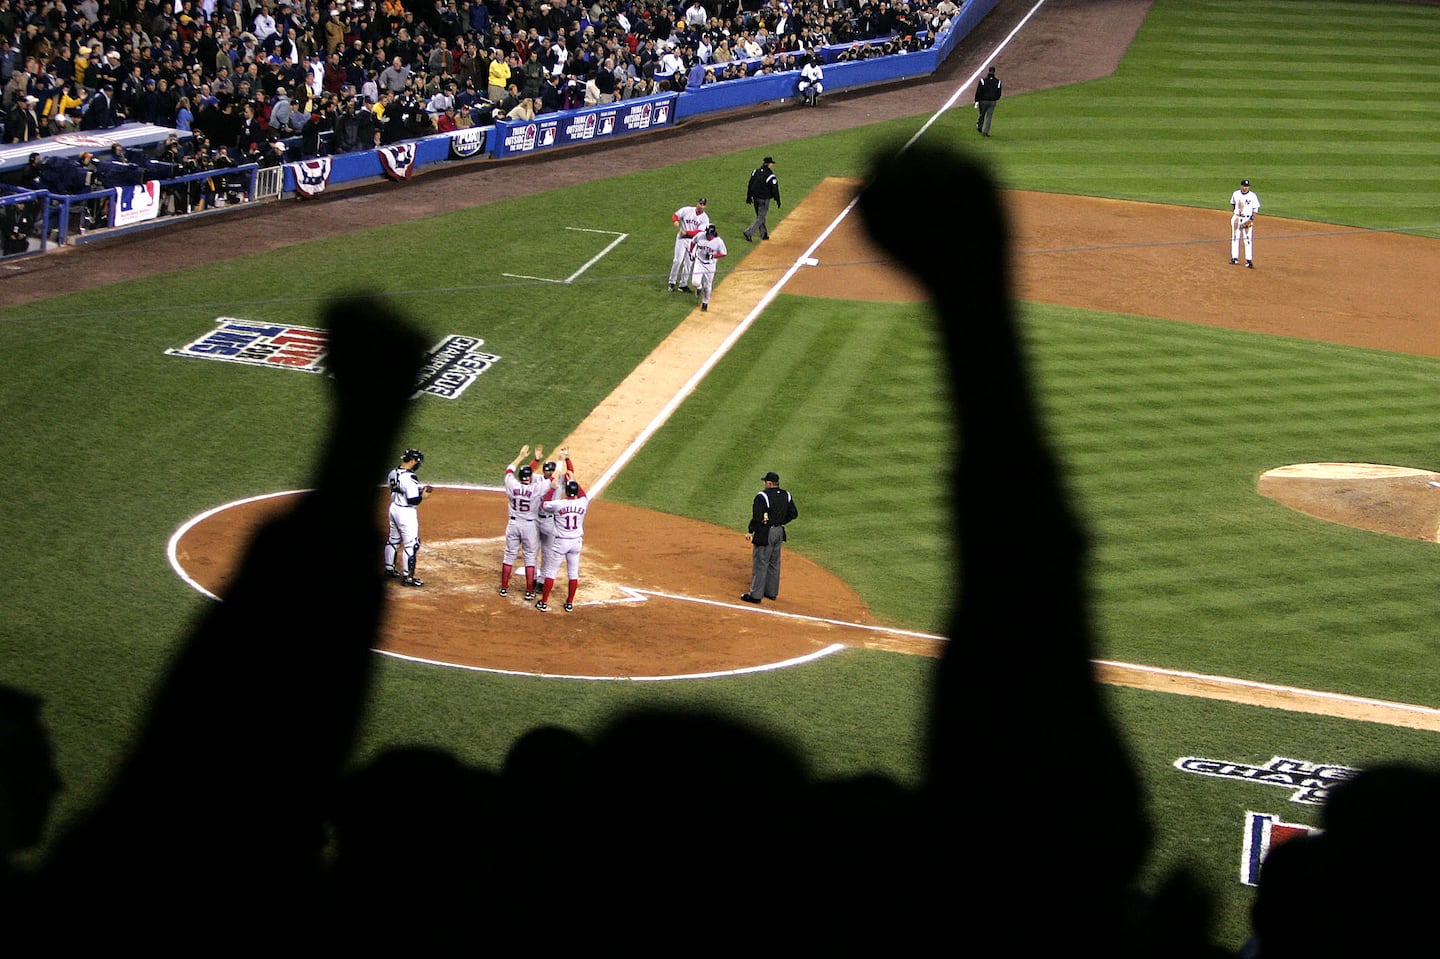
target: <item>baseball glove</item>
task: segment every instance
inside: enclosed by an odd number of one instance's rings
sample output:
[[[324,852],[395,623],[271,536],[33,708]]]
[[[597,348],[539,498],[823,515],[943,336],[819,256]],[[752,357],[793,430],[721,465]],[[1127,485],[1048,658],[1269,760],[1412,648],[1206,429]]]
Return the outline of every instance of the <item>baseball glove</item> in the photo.
[[[1240,222],[1240,229],[1250,229],[1253,225],[1254,215],[1247,217]]]

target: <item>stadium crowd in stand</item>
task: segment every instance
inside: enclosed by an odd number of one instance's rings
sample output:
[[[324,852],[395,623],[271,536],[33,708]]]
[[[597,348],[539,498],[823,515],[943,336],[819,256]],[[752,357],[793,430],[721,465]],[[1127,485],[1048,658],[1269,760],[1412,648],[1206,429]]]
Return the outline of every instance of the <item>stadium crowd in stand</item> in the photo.
[[[0,74],[5,142],[22,142],[67,131],[105,129],[127,121],[143,121],[195,133],[179,150],[202,164],[218,162],[222,146],[230,162],[264,162],[270,140],[297,142],[304,155],[345,152],[491,122],[518,108],[524,116],[686,88],[692,75],[707,83],[801,67],[804,58],[822,46],[855,43],[860,56],[922,49],[961,7],[952,0],[709,0],[596,0],[588,6],[567,0],[124,0],[0,0]]]

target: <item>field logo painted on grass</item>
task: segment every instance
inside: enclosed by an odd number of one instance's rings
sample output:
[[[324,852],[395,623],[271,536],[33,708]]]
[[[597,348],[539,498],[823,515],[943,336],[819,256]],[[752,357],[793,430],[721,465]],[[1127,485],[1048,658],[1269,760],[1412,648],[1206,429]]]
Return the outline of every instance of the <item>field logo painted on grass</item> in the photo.
[[[326,372],[324,361],[328,350],[328,334],[324,330],[306,327],[259,323],[231,317],[219,317],[216,330],[179,348],[166,349],[165,354],[320,373]],[[500,360],[500,356],[479,350],[485,340],[474,336],[448,335],[437,343],[427,354],[421,367],[412,398],[427,395],[456,400],[484,372]]]
[[[1322,805],[1328,797],[1329,789],[1358,775],[1360,770],[1345,766],[1311,763],[1299,760],[1276,756],[1263,765],[1257,766],[1220,760],[1189,757],[1177,759],[1172,765],[1182,772],[1294,789],[1289,801],[1309,805]]]
[[[166,349],[166,354],[269,367],[278,367],[315,373],[324,372],[323,361],[329,343],[325,331],[306,327],[259,323],[231,317],[218,317],[215,330],[179,348]]]
[[[1320,832],[1317,828],[1302,824],[1286,823],[1274,815],[1247,811],[1246,816],[1241,860],[1240,879],[1244,885],[1257,886],[1262,864],[1272,848],[1286,842]]]
[[[449,399],[458,399],[477,378],[499,360],[500,356],[479,350],[485,340],[476,337],[457,335],[444,337],[428,354],[420,370],[415,397],[424,394]]]

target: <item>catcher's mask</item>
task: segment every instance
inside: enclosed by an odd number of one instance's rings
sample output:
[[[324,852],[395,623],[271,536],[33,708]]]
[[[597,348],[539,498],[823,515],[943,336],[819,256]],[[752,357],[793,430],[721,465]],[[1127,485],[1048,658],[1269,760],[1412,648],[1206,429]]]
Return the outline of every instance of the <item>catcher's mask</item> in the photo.
[[[529,482],[533,475],[533,468],[528,465],[524,465],[518,471],[518,477],[521,482]]]

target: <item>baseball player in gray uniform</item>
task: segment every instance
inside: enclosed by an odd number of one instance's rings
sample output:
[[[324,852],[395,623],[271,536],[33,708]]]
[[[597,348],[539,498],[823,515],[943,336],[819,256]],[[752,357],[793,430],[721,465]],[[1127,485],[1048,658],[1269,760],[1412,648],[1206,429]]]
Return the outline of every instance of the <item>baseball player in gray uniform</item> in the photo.
[[[540,562],[543,566],[544,559],[552,552],[554,536],[554,513],[543,510],[538,510],[536,522],[540,546]],[[553,486],[558,463],[552,460],[543,462],[543,480],[546,485],[547,490]],[[569,457],[568,448],[562,448],[556,452],[563,461],[566,473],[574,473],[573,464]],[[536,462],[531,465],[538,465],[539,459],[543,454],[537,446]]]
[[[1238,266],[1241,240],[1243,240],[1244,250],[1247,268],[1253,269],[1253,237],[1254,219],[1260,208],[1260,201],[1257,194],[1251,191],[1249,179],[1242,179],[1239,189],[1233,191],[1230,203],[1232,210],[1231,224],[1230,263]]]
[[[530,452],[530,445],[524,445],[514,460],[507,467],[504,479],[509,511],[499,593],[506,597],[516,560],[523,553],[525,564],[525,598],[529,600],[535,597],[536,564],[539,548],[539,537],[535,522],[538,508],[546,486],[542,478],[534,475],[534,468],[530,465],[516,467]]]
[[[708,311],[718,259],[725,257],[728,251],[724,240],[719,237],[717,227],[712,224],[706,227],[704,233],[691,241],[691,257],[694,261],[690,281],[701,301],[701,311]]]
[[[389,472],[387,479],[391,500],[388,513],[389,531],[384,553],[384,573],[387,578],[400,578],[402,585],[419,588],[424,582],[415,577],[416,561],[420,543],[417,506],[434,491],[432,486],[420,486],[416,474],[424,458],[423,452],[412,448],[403,452],[400,464]],[[401,560],[400,570],[394,568],[397,555]]]
[[[685,284],[691,271],[693,261],[690,259],[691,243],[697,236],[702,234],[710,223],[710,219],[706,211],[708,200],[702,197],[697,200],[695,205],[682,207],[671,216],[677,228],[677,233],[669,277],[669,288],[672,292],[677,290],[677,282]],[[689,292],[689,285],[682,285],[678,289]]]
[[[558,480],[552,480],[552,488],[542,501],[541,510],[552,514],[555,522],[555,537],[552,549],[546,553],[541,598],[534,604],[537,610],[545,613],[549,608],[549,601],[561,560],[565,560],[568,577],[568,592],[563,608],[567,612],[572,611],[577,590],[580,570],[580,558],[583,546],[585,516],[588,509],[588,496],[571,474],[567,473],[562,486]]]

